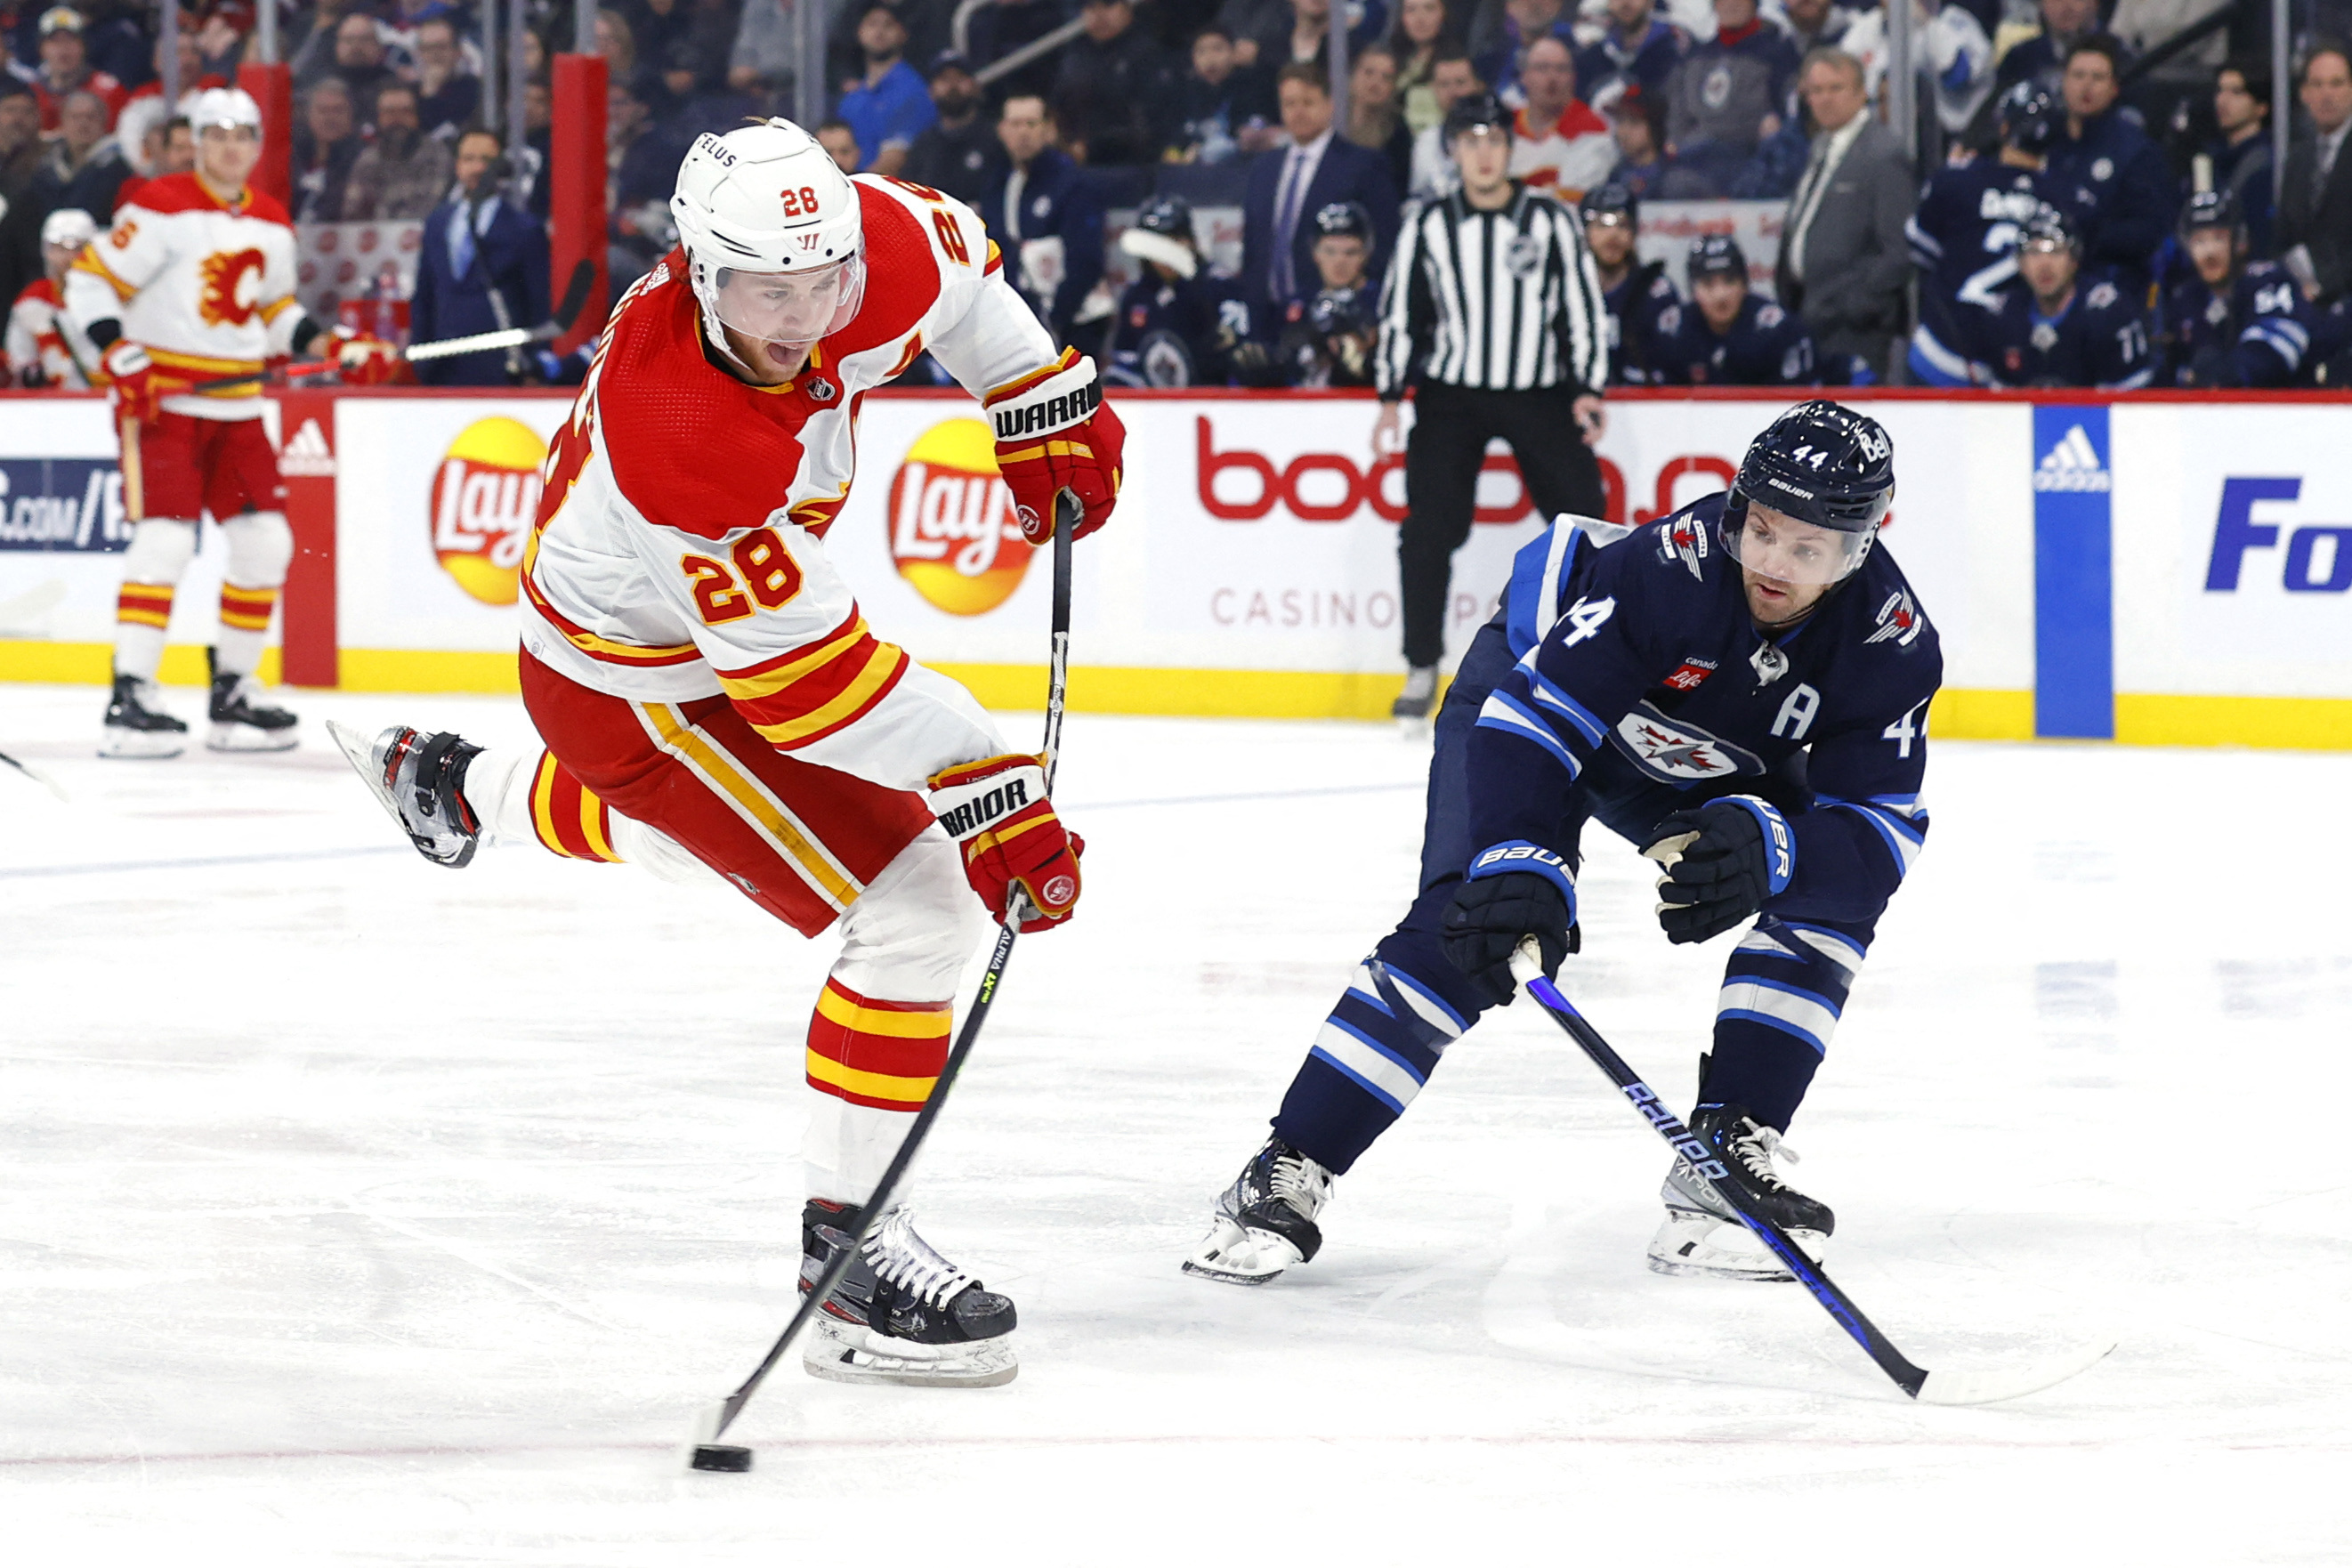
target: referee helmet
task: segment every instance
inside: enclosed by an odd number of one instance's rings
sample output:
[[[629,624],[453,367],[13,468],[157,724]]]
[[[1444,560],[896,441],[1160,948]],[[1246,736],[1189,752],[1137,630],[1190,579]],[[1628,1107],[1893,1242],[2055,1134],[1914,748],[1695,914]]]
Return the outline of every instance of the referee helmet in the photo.
[[[1444,142],[1449,145],[1459,136],[1480,132],[1496,132],[1507,138],[1513,134],[1513,114],[1494,93],[1483,91],[1465,95],[1455,101],[1444,117],[1442,134]]]

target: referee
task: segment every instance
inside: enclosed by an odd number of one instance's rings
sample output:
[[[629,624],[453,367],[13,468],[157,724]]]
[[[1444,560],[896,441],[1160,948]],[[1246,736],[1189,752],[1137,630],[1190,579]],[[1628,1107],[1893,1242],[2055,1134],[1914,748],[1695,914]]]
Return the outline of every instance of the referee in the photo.
[[[1564,205],[1508,177],[1512,115],[1492,94],[1479,93],[1456,100],[1444,121],[1444,136],[1462,177],[1459,190],[1409,215],[1383,291],[1374,383],[1382,404],[1372,443],[1383,458],[1397,449],[1401,403],[1408,387],[1416,388],[1416,419],[1406,447],[1407,512],[1398,540],[1407,682],[1392,710],[1397,719],[1426,719],[1435,698],[1452,559],[1472,527],[1477,479],[1491,438],[1507,441],[1538,515],[1601,513],[1603,489],[1591,444],[1601,435],[1608,344],[1606,312],[1595,266],[1576,218]]]

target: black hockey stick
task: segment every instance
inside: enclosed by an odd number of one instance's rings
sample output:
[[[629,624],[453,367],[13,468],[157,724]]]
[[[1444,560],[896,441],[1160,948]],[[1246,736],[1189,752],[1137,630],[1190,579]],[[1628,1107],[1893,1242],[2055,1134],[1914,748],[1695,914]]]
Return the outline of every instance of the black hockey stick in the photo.
[[[0,751],[0,763],[15,769],[28,779],[44,786],[60,802],[70,803],[70,796],[48,773]]]
[[[1512,972],[1527,991],[1620,1089],[1683,1160],[1688,1162],[1839,1324],[1905,1393],[1923,1404],[1975,1405],[2005,1400],[2053,1385],[2085,1370],[2115,1348],[2113,1338],[2102,1338],[2091,1347],[2011,1369],[1958,1373],[1922,1369],[1905,1357],[1822,1268],[1780,1226],[1754,1210],[1734,1183],[1713,1180],[1727,1173],[1724,1166],[1633,1071],[1542,972],[1532,938],[1512,958]]]
[[[761,1362],[732,1394],[703,1414],[697,1426],[689,1468],[737,1472],[751,1468],[751,1448],[718,1443],[845,1274],[887,1209],[905,1173],[916,1158],[989,1014],[1018,933],[1023,899],[1014,889],[977,993],[934,1087],[862,1210],[860,1236],[855,1244],[838,1251],[814,1286],[804,1293],[793,1316]],[[1071,605],[1072,542],[1081,508],[1074,493],[1065,489],[1056,500],[1053,552],[1052,636],[1045,746],[1049,795],[1058,759],[1065,705]]]

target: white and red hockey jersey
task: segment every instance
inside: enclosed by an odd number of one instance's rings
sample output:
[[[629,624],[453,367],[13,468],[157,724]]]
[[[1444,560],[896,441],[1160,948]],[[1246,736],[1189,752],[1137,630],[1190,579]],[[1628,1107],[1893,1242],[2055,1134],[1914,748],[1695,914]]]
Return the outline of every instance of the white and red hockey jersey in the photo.
[[[1573,100],[1556,121],[1546,126],[1531,123],[1526,110],[1516,115],[1508,173],[1530,187],[1554,194],[1572,205],[1590,189],[1606,181],[1619,156],[1610,125],[1581,100]]]
[[[235,203],[223,203],[191,172],[150,180],[115,214],[112,227],[86,247],[66,275],[65,305],[75,327],[83,333],[95,321],[117,317],[125,338],[144,346],[159,370],[191,382],[257,374],[269,358],[290,353],[292,335],[305,317],[295,298],[295,240],[288,216],[276,200],[248,188]],[[175,395],[162,401],[165,411],[216,419],[260,418],[265,407],[257,384],[212,393]]]
[[[96,353],[88,342],[70,331],[58,287],[45,277],[28,285],[12,304],[5,329],[4,360],[7,380],[16,384],[86,391],[92,384],[84,367],[96,364]]]
[[[1005,752],[1004,742],[968,691],[874,636],[821,544],[853,481],[857,404],[926,351],[976,395],[1034,377],[1066,361],[1003,275],[998,250],[970,207],[923,186],[858,174],[867,279],[862,309],[847,327],[822,342],[795,380],[777,387],[752,387],[714,363],[680,249],[631,288],[613,314],[570,419],[551,446],[538,519],[522,565],[524,647],[559,673],[599,691],[644,703],[676,703],[724,692],[770,743],[802,758],[898,788],[917,788],[943,767]]]

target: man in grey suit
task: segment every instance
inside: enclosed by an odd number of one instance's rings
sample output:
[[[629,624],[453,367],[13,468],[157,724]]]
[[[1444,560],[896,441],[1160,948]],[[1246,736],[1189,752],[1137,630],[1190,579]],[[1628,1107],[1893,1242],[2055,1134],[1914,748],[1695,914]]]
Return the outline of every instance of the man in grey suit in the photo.
[[[1910,266],[1904,229],[1916,200],[1916,177],[1894,134],[1869,118],[1862,66],[1854,58],[1835,47],[1817,47],[1807,54],[1799,77],[1801,91],[1816,127],[1808,163],[1789,208],[1774,279],[1780,302],[1801,319],[1816,344],[1819,361],[1827,369],[1857,356],[1875,378],[1884,379],[1894,342],[1906,329],[1906,286]]]
[[[2299,98],[2312,123],[2312,132],[2294,141],[2287,158],[2275,222],[2275,235],[2281,259],[2316,305],[2326,306],[2352,289],[2352,159],[2343,156],[2352,123],[2352,57],[2340,43],[2315,44],[2305,63]]]

